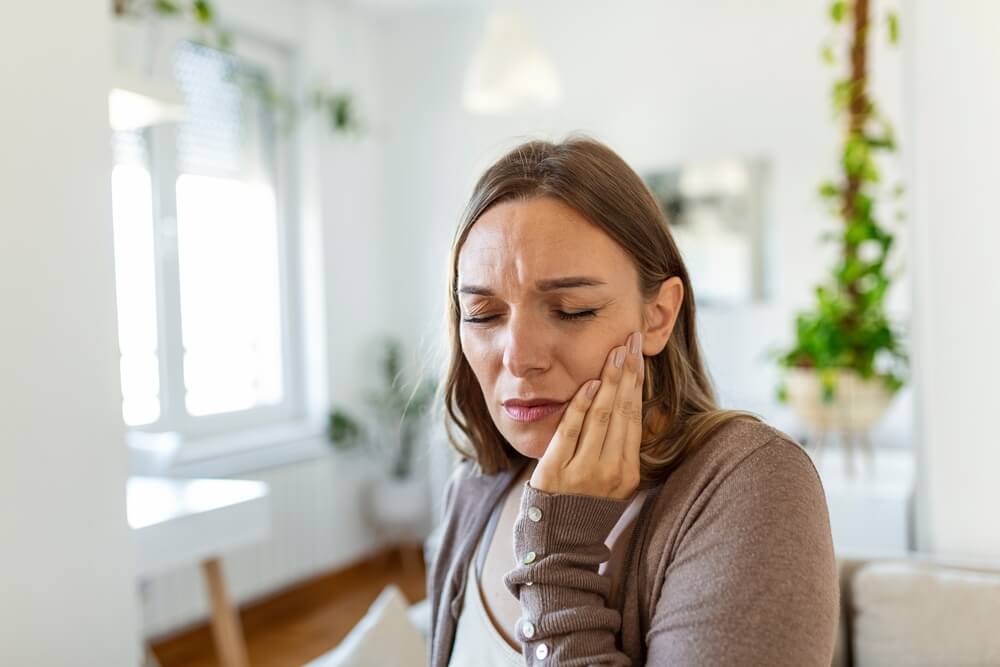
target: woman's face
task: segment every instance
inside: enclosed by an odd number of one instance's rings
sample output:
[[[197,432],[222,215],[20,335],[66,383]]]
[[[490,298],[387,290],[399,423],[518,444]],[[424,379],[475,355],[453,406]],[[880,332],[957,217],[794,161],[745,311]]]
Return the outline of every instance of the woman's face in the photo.
[[[604,232],[558,199],[542,197],[524,201],[509,201],[490,208],[472,226],[458,258],[458,288],[461,313],[460,336],[462,350],[479,383],[494,423],[510,444],[523,455],[536,459],[542,457],[568,402],[586,381],[599,378],[610,350],[625,343],[630,333],[641,329],[642,305],[636,268],[627,253]],[[511,400],[542,399],[562,404],[535,411],[504,405]]]

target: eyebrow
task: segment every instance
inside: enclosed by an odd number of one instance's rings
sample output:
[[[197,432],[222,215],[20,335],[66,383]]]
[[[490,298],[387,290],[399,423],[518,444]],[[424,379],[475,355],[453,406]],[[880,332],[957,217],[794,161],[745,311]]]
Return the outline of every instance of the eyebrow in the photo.
[[[542,292],[546,292],[558,290],[585,287],[593,287],[605,285],[606,283],[596,278],[585,276],[572,276],[568,277],[548,279],[537,281],[535,284],[536,289]],[[489,287],[474,285],[460,286],[456,291],[458,294],[471,294],[485,296],[495,296],[494,292]]]

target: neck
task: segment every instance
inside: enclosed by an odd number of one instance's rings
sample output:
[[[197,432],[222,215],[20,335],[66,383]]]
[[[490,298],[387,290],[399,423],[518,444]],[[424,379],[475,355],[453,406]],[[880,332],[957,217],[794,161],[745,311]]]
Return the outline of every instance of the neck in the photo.
[[[518,484],[522,484],[529,480],[537,464],[537,459],[528,459],[526,463],[522,463],[522,468],[515,481]]]

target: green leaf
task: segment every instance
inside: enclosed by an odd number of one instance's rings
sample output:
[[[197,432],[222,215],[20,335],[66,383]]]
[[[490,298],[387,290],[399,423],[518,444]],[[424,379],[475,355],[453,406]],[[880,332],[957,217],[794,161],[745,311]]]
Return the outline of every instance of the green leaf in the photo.
[[[193,6],[193,10],[196,21],[204,25],[207,25],[212,23],[214,19],[214,11],[208,0],[194,0]]]
[[[845,239],[849,244],[856,245],[873,237],[871,230],[872,227],[868,220],[862,219],[851,222],[847,227],[845,235]]]
[[[845,145],[842,161],[845,169],[850,176],[860,177],[865,173],[869,160],[870,153],[868,144],[862,136],[853,134],[849,136]]]
[[[176,3],[171,0],[156,0],[154,7],[157,13],[164,15],[175,15],[180,12],[180,8]]]
[[[834,83],[832,91],[832,97],[835,110],[839,111],[847,108],[850,101],[852,86],[851,80],[839,80]]]
[[[836,376],[830,369],[826,369],[820,373],[822,392],[822,401],[828,404],[832,403],[835,397],[836,383]]]
[[[894,138],[890,135],[886,135],[880,137],[866,136],[866,140],[870,147],[878,149],[882,149],[893,150],[895,147]]]
[[[823,44],[821,51],[821,57],[824,63],[830,65],[834,65],[836,62],[834,51],[832,45],[828,42]]]
[[[894,45],[898,43],[899,39],[899,25],[898,16],[895,11],[890,11],[887,16],[887,22],[889,42]]]
[[[904,384],[902,379],[893,374],[888,374],[883,378],[886,385],[888,389],[891,393],[896,393]]]
[[[831,19],[838,24],[842,22],[846,14],[847,4],[845,0],[835,0],[830,6],[829,10]]]
[[[841,193],[840,187],[839,189],[836,184],[831,181],[825,181],[819,185],[819,193],[822,198],[833,198],[839,196]]]

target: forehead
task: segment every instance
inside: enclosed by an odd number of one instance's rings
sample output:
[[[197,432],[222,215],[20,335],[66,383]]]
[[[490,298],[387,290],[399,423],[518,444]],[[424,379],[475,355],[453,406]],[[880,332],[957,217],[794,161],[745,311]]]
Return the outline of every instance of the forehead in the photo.
[[[528,200],[505,202],[489,208],[472,227],[459,253],[458,268],[460,286],[473,284],[501,288],[529,287],[535,280],[581,275],[594,276],[610,284],[622,284],[637,277],[629,255],[608,235],[569,206],[554,198],[542,197]]]

